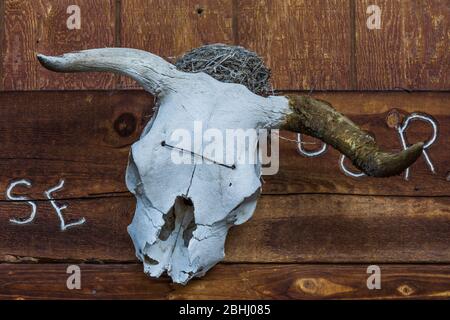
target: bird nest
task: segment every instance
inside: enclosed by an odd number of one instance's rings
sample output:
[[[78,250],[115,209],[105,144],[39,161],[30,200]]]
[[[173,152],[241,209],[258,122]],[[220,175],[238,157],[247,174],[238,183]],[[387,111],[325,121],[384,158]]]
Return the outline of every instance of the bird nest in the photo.
[[[177,68],[185,72],[204,72],[216,79],[223,82],[230,83],[236,83],[244,85],[251,91],[256,94],[264,96],[272,94],[273,90],[270,81],[270,70],[264,64],[263,60],[255,53],[239,46],[233,46],[221,44],[212,44],[193,49],[185,54],[175,62]]]

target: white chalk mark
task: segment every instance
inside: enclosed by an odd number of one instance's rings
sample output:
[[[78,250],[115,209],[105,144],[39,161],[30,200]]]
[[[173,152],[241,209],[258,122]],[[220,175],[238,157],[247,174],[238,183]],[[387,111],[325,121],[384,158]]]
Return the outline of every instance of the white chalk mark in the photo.
[[[60,180],[59,184],[56,186],[44,192],[46,196],[50,201],[57,214],[60,221],[60,225],[61,231],[63,231],[71,227],[73,227],[79,225],[84,224],[86,220],[85,219],[84,217],[77,221],[72,223],[66,224],[64,218],[62,214],[62,210],[66,209],[68,207],[66,205],[60,206],[59,207],[51,194],[61,189],[63,189],[62,188],[64,184],[64,180]]]
[[[423,157],[424,155],[427,164],[430,170],[433,174],[436,174],[435,168],[426,150],[423,151]]]
[[[306,157],[316,157],[321,155],[325,153],[327,149],[328,145],[324,143],[322,143],[322,147],[319,149],[315,151],[307,151],[303,149],[303,145],[302,140],[300,132],[298,135],[297,133],[297,149],[300,154]]]
[[[7,189],[6,195],[9,200],[16,200],[25,201],[30,199],[24,196],[15,196],[11,194],[12,191],[15,186],[20,185],[24,185],[28,187],[31,187],[31,182],[25,179],[15,181],[11,183]],[[22,224],[27,224],[33,221],[35,217],[37,209],[37,207],[35,203],[31,201],[27,201],[26,203],[28,204],[32,207],[32,211],[30,215],[27,219],[9,219],[10,222],[17,224],[24,225]]]
[[[428,166],[431,172],[434,174],[436,173],[435,168],[428,154],[427,149],[436,141],[438,134],[438,128],[437,124],[434,119],[430,116],[423,114],[415,113],[411,113],[413,114],[408,115],[401,126],[398,129],[398,131],[402,145],[403,149],[407,149],[408,145],[405,135],[405,133],[411,121],[421,121],[429,123],[432,126],[433,132],[431,139],[426,142],[423,148],[423,155]],[[410,168],[407,168],[405,172],[405,177],[404,175],[405,180],[409,180],[410,172]]]
[[[345,155],[341,155],[339,162],[340,167],[343,172],[348,176],[354,177],[355,178],[359,178],[364,176],[366,175],[362,172],[358,173],[350,171],[347,167],[346,167],[344,162],[346,158]]]

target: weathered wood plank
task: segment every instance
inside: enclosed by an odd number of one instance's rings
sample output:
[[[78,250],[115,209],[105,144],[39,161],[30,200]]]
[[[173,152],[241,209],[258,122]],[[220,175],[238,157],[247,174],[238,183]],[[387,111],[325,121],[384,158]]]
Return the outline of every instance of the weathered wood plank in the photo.
[[[263,196],[252,219],[243,225],[231,229],[226,247],[226,262],[334,262],[380,263],[385,262],[450,262],[450,250],[447,243],[450,238],[450,198],[381,197],[320,195],[294,195],[290,196]],[[69,208],[63,211],[66,223],[85,217],[85,224],[73,227],[63,232],[59,228],[59,221],[55,211],[46,200],[37,202],[38,211],[34,221],[26,225],[16,225],[9,222],[11,218],[27,218],[30,213],[30,206],[25,203],[0,202],[0,261],[9,261],[17,257],[32,257],[44,262],[50,259],[83,261],[90,260],[115,261],[136,261],[133,247],[126,230],[133,216],[135,203],[132,197],[111,197],[99,199],[62,200],[58,204],[67,204]]]
[[[418,261],[425,262],[439,261],[447,263],[450,259],[450,250],[447,243],[450,238],[450,198],[378,197],[345,196],[327,195],[297,195],[295,196],[263,196],[260,200],[253,219],[240,227],[232,229],[227,244],[227,261],[237,262],[244,261],[259,262],[263,257],[264,261],[287,262],[410,262]]]
[[[121,46],[146,50],[171,60],[187,51],[205,44],[214,43],[233,43],[232,16],[232,0],[192,1],[174,1],[169,4],[164,0],[123,0],[121,6],[121,31],[120,38]],[[119,88],[138,88],[134,81],[123,77],[119,84]]]
[[[12,180],[27,179],[33,183],[32,188],[17,188],[18,193],[25,191],[33,199],[44,199],[43,191],[49,187],[54,186],[62,179],[66,180],[65,188],[60,192],[58,197],[65,198],[84,197],[101,194],[122,192],[126,191],[124,179],[130,145],[137,139],[152,113],[153,97],[144,92],[134,93],[101,92],[84,91],[80,92],[30,92],[0,93],[0,138],[2,149],[0,157],[0,199],[6,199],[5,191]]]
[[[356,4],[356,53],[357,89],[364,90],[378,90],[399,88],[437,90],[450,90],[450,57],[449,53],[450,33],[450,6],[447,0],[428,0],[418,1],[384,0],[377,1],[359,0]],[[375,4],[381,8],[381,30],[369,30],[365,23],[370,15],[366,13],[368,6]]]
[[[25,225],[11,224],[10,219],[26,218],[31,214],[30,206],[23,202],[0,202],[0,251],[0,261],[14,261],[16,256],[34,257],[41,262],[49,259],[74,260],[95,260],[135,261],[133,245],[127,233],[126,228],[131,221],[134,210],[134,201],[129,197],[113,197],[100,199],[70,200],[57,202],[61,206],[65,204],[69,207],[62,212],[66,224],[72,222],[79,221],[82,217],[87,221],[83,224],[61,231],[60,222],[56,212],[48,201],[36,201],[37,209],[36,217],[32,223]]]
[[[5,191],[12,181],[18,179],[30,179],[34,186],[29,189],[16,189],[35,199],[42,199],[45,188],[56,185],[60,179],[66,179],[65,189],[55,195],[59,198],[73,198],[126,192],[124,176],[130,145],[137,140],[143,127],[152,114],[153,97],[142,91],[99,92],[88,91],[84,92],[44,92],[0,93],[0,139],[2,147],[0,158],[0,200],[5,199]],[[328,100],[357,123],[374,133],[381,145],[389,149],[399,149],[400,141],[395,129],[387,127],[386,116],[391,109],[409,113],[417,111],[427,112],[439,122],[439,136],[437,141],[429,150],[429,154],[437,171],[437,175],[432,175],[422,158],[412,168],[410,180],[406,181],[401,177],[385,179],[364,178],[356,179],[345,176],[338,167],[339,153],[330,148],[325,155],[313,159],[305,158],[298,153],[294,142],[280,140],[280,169],[277,175],[264,177],[263,192],[268,194],[317,193],[426,196],[450,196],[449,170],[450,166],[449,140],[444,138],[450,136],[449,93],[322,93],[315,96]],[[408,139],[412,142],[430,138],[431,131],[427,124],[414,123],[407,133]],[[283,136],[295,139],[295,135],[282,132]]]
[[[3,56],[1,62],[3,72],[0,79],[4,90],[30,90],[53,89],[101,89],[114,88],[114,76],[109,74],[85,74],[81,75],[67,74],[59,74],[46,70],[40,66],[35,57],[38,52],[49,54],[57,54],[96,47],[114,46],[115,18],[115,0],[81,0],[76,2],[81,11],[81,28],[69,30],[66,22],[70,15],[67,12],[67,8],[75,3],[70,0],[51,1],[47,0],[28,1],[6,0],[5,5],[4,27],[5,33],[1,48]]]
[[[4,1],[0,1],[0,43],[5,44],[4,15],[5,3]],[[4,91],[4,84],[2,80],[4,72],[3,69],[3,60],[4,50],[0,48],[0,91]]]
[[[0,266],[0,299],[7,299],[146,299],[375,299],[447,299],[450,295],[450,265],[381,265],[381,290],[369,290],[366,285],[367,277],[367,265],[260,265],[256,264],[246,265],[218,265],[203,278],[193,280],[186,286],[172,284],[168,278],[150,279],[145,276],[139,265],[80,265],[82,277],[81,290],[68,290],[66,286],[68,265],[61,264],[21,265],[4,264]]]
[[[305,0],[282,1],[270,0],[263,1],[239,1],[237,15],[238,43],[256,52],[263,57],[265,62],[273,72],[273,84],[276,89],[281,89],[307,90],[311,89],[342,90],[351,88],[351,28],[350,1],[328,0],[313,1]]]

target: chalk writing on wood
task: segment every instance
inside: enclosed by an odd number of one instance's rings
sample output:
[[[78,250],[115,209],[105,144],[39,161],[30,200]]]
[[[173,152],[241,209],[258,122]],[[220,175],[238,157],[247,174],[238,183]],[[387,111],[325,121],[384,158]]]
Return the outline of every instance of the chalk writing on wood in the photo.
[[[405,150],[408,146],[407,140],[405,136],[405,133],[409,125],[413,121],[421,121],[429,123],[431,125],[433,132],[431,138],[426,142],[424,146],[423,155],[428,166],[431,172],[434,174],[436,173],[434,166],[428,154],[427,149],[436,141],[438,134],[438,128],[437,123],[430,115],[415,113],[411,113],[413,114],[408,115],[404,121],[402,125],[397,128],[402,145]],[[409,180],[410,169],[408,167],[405,172],[405,179]]]
[[[301,154],[308,157],[316,157],[321,155],[325,153],[327,149],[328,145],[322,142],[322,146],[320,149],[313,151],[308,151],[303,148],[302,136],[299,132],[299,134],[297,134],[297,151]]]
[[[52,196],[52,193],[62,189],[64,185],[64,180],[60,180],[59,184],[56,186],[46,191],[45,190],[45,194],[50,201],[51,204],[55,210],[60,221],[60,227],[62,231],[74,226],[80,225],[85,223],[85,219],[84,217],[79,220],[78,221],[66,224],[64,218],[62,214],[62,210],[67,209],[67,205],[59,206],[58,206],[56,202]]]
[[[356,172],[352,171],[346,167],[345,163],[345,159],[346,159],[345,155],[341,155],[339,161],[339,165],[341,169],[346,175],[351,177],[358,178],[365,176],[366,175],[362,172]]]
[[[403,149],[407,149],[410,145],[408,142],[405,134],[410,124],[414,121],[421,121],[430,124],[432,131],[431,138],[424,144],[423,157],[424,157],[428,167],[432,174],[436,173],[435,167],[429,155],[428,150],[435,142],[438,136],[438,125],[436,120],[430,115],[422,113],[411,113],[404,119],[403,123],[396,126],[395,127],[399,136]],[[327,145],[323,144],[321,148],[315,151],[307,151],[303,149],[301,134],[297,134],[297,148],[300,154],[306,157],[316,157],[324,154],[327,150]],[[339,161],[339,166],[345,175],[356,178],[360,178],[365,176],[365,174],[361,172],[355,172],[347,168],[345,164],[346,155],[341,155]],[[404,176],[405,180],[409,180],[410,172],[410,168],[406,168]]]
[[[37,207],[35,203],[31,201],[26,200],[30,200],[27,197],[23,196],[16,196],[12,195],[12,189],[18,185],[24,185],[28,187],[31,187],[31,182],[25,179],[21,179],[23,180],[14,181],[11,183],[7,189],[6,195],[9,200],[22,201],[28,201],[26,203],[30,205],[32,209],[31,213],[28,218],[22,219],[10,218],[10,222],[17,224],[25,224],[29,223],[33,221],[35,217],[37,209]]]
[[[11,193],[16,186],[23,185],[29,188],[32,186],[31,182],[25,179],[22,179],[11,182],[6,191],[6,195],[9,200],[18,201],[26,201],[27,204],[31,206],[31,211],[30,215],[26,218],[11,218],[9,221],[12,223],[22,225],[30,223],[34,220],[37,212],[37,206],[35,202],[25,196],[16,196]],[[56,203],[55,199],[52,197],[52,193],[62,189],[64,185],[64,180],[60,180],[60,182],[55,186],[45,191],[44,193],[47,198],[50,202],[56,213],[60,222],[60,227],[61,231],[67,230],[68,228],[84,224],[87,220],[83,217],[77,221],[69,223],[66,223],[62,212],[64,209],[68,209],[66,205],[60,206]]]

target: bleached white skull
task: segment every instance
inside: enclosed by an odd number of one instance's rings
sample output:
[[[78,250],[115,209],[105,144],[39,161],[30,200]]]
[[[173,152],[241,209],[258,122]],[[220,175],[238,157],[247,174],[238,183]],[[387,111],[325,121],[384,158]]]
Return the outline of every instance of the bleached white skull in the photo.
[[[173,140],[173,133],[181,128],[194,135],[195,122],[201,123],[204,129],[213,128],[222,131],[229,129],[285,129],[314,136],[333,146],[344,154],[360,169],[369,175],[381,177],[399,174],[420,156],[423,144],[419,143],[397,154],[386,153],[379,150],[373,138],[331,107],[328,103],[308,97],[296,96],[280,96],[260,97],[241,85],[220,82],[204,73],[184,73],[163,59],[150,53],[134,49],[118,48],[104,48],[65,54],[58,57],[38,55],[39,61],[48,69],[60,72],[100,71],[116,72],[131,77],[157,98],[157,107],[152,119],[147,125],[140,139],[132,146],[126,176],[127,187],[136,196],[137,204],[134,218],[128,229],[134,243],[137,257],[143,262],[145,273],[158,278],[165,270],[177,283],[185,283],[195,276],[201,276],[224,257],[224,244],[229,227],[246,222],[253,214],[260,191],[260,181],[261,167],[259,163],[223,163],[208,161],[200,163],[180,164],[173,161],[173,148],[178,142]],[[237,143],[232,151],[239,157],[250,152],[248,143]],[[204,144],[195,145],[176,152],[187,152],[191,155],[203,155]]]

